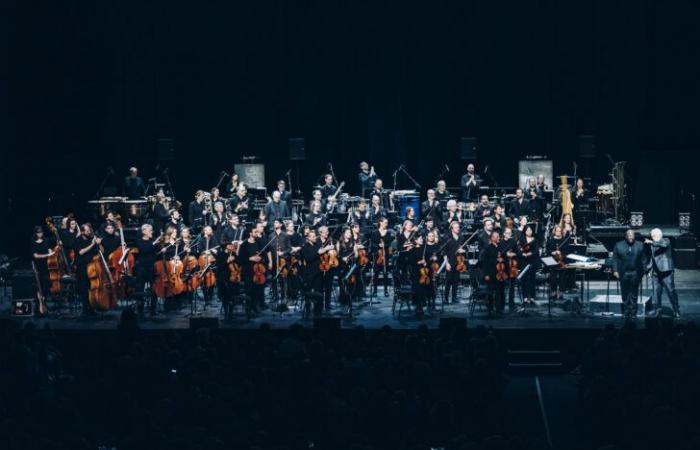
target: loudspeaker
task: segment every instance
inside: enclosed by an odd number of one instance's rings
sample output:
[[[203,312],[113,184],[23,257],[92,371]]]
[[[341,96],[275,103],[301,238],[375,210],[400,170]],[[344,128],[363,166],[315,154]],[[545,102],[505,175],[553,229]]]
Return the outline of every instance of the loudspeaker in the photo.
[[[462,137],[460,144],[460,158],[463,160],[477,160],[477,148],[478,142],[477,138],[473,137]]]
[[[158,138],[158,159],[161,161],[171,161],[175,159],[174,150],[174,139],[170,138]]]
[[[12,276],[11,284],[12,290],[12,299],[14,300],[33,299],[35,294],[35,280],[33,270],[15,270]]]
[[[289,159],[293,161],[297,160],[301,161],[305,160],[305,138],[288,138],[289,148]]]
[[[197,330],[203,328],[218,329],[219,325],[219,319],[215,317],[191,317],[189,321],[189,326],[191,330]]]
[[[596,152],[595,135],[579,135],[579,156],[582,158],[595,158]]]
[[[466,329],[467,325],[467,321],[465,317],[448,317],[444,318],[440,318],[439,323],[439,329],[444,330],[450,330],[455,329],[462,330]]]
[[[313,323],[313,327],[318,330],[329,331],[336,331],[341,329],[341,318],[314,318]]]

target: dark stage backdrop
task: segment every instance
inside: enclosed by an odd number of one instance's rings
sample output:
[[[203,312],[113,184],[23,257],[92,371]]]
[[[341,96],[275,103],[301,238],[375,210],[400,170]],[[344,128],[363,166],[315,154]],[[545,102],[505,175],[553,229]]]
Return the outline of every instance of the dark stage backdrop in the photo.
[[[306,137],[307,160],[300,169],[305,193],[330,161],[354,191],[358,160],[369,159],[386,180],[401,161],[424,186],[432,183],[445,162],[450,168],[448,183],[455,186],[464,167],[459,158],[459,137],[476,136],[479,140],[479,171],[487,165],[499,184],[512,187],[517,179],[517,160],[528,154],[547,154],[555,160],[555,174],[570,173],[574,159],[599,183],[610,169],[607,156],[628,161],[632,208],[646,210],[649,221],[672,222],[685,194],[697,185],[690,165],[700,144],[700,115],[698,1],[669,2],[600,0],[585,2],[471,0],[391,3],[372,1],[233,1],[17,2],[4,5],[3,69],[9,82],[3,88],[2,183],[3,245],[11,254],[26,251],[31,226],[46,215],[80,209],[93,194],[109,165],[121,176],[134,163],[147,178],[169,167],[177,195],[188,198],[195,188],[213,186],[221,169],[230,170],[241,155],[258,155],[267,164],[267,180],[277,179],[289,169],[287,137]],[[598,156],[591,164],[577,158],[579,134],[596,134]],[[176,144],[175,160],[159,163],[156,139],[171,136]],[[411,187],[402,177],[400,187]]]

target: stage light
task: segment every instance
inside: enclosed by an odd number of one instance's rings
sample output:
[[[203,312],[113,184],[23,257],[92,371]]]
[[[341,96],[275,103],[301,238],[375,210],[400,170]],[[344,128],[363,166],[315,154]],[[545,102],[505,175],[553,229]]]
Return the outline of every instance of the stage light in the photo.
[[[630,226],[633,228],[639,228],[643,226],[644,222],[644,212],[631,212],[630,215]]]
[[[679,223],[679,229],[682,231],[690,231],[691,227],[691,213],[689,212],[680,212],[678,213]]]

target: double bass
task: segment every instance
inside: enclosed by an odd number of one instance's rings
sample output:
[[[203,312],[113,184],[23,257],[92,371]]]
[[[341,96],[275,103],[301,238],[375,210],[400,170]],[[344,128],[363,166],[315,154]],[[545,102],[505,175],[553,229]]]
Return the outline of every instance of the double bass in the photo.
[[[98,248],[98,252],[87,265],[86,269],[89,282],[88,301],[91,308],[97,311],[107,311],[116,307],[117,303],[117,298],[116,287],[109,267],[104,255],[101,244]]]
[[[123,232],[123,227],[119,215],[115,215],[115,225],[119,231],[120,245],[108,256],[108,260],[112,275],[113,281],[120,297],[125,297],[127,294],[127,287],[125,277],[132,276],[135,262],[133,253],[126,243]]]
[[[71,265],[65,252],[63,244],[59,234],[50,217],[46,217],[45,223],[50,232],[54,235],[56,242],[56,246],[53,248],[54,254],[47,258],[47,263],[49,272],[50,288],[50,293],[53,294],[60,292],[61,288],[61,284],[60,283],[62,278],[71,276]]]
[[[32,269],[35,277],[36,287],[36,292],[37,310],[38,314],[42,316],[48,314],[48,309],[46,303],[46,298],[42,288],[41,283],[37,269],[34,261],[32,261]]]

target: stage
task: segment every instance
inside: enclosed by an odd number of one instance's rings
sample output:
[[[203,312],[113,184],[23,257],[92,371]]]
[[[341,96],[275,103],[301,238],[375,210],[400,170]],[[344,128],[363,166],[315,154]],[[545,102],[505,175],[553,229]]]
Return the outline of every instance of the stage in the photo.
[[[481,325],[502,329],[518,330],[575,329],[599,329],[608,324],[622,325],[624,321],[620,313],[618,284],[612,279],[610,283],[609,304],[605,304],[608,297],[608,281],[589,280],[581,308],[577,301],[581,293],[575,290],[564,295],[564,301],[552,301],[551,306],[544,298],[544,290],[538,288],[537,307],[519,308],[519,297],[516,290],[516,311],[507,311],[500,317],[489,317],[485,307],[477,303],[472,315],[468,298],[471,288],[463,287],[460,292],[459,303],[443,305],[438,297],[435,310],[427,313],[423,319],[417,319],[413,310],[408,311],[404,305],[400,312],[398,303],[392,312],[393,302],[392,289],[386,298],[381,288],[370,306],[368,299],[354,307],[352,319],[347,308],[334,307],[331,312],[320,317],[338,319],[343,329],[362,327],[369,329],[377,329],[387,326],[393,329],[413,329],[423,326],[433,329],[440,327],[441,319],[466,319],[467,327],[471,328]],[[154,316],[146,314],[138,319],[140,328],[147,330],[189,329],[191,317],[211,319],[205,326],[216,324],[219,328],[232,329],[257,329],[264,325],[274,329],[285,329],[297,324],[306,327],[314,327],[314,317],[303,318],[300,303],[297,307],[290,303],[289,311],[281,313],[266,309],[259,316],[249,319],[245,316],[242,306],[237,306],[232,320],[223,320],[223,312],[219,301],[214,301],[206,308],[198,301],[198,313],[193,316],[189,304],[176,311],[160,312]],[[39,327],[48,325],[55,330],[112,330],[117,327],[124,304],[115,310],[85,318],[68,307],[59,312],[51,312],[47,318],[10,316],[11,294],[9,288],[0,305],[0,316],[22,323],[30,322]],[[683,321],[698,321],[700,317],[700,270],[676,270],[676,282]],[[651,294],[651,280],[642,282],[642,297],[645,301]],[[640,301],[637,323],[639,327],[644,327],[643,306]],[[668,297],[663,297],[663,306],[669,306]]]

